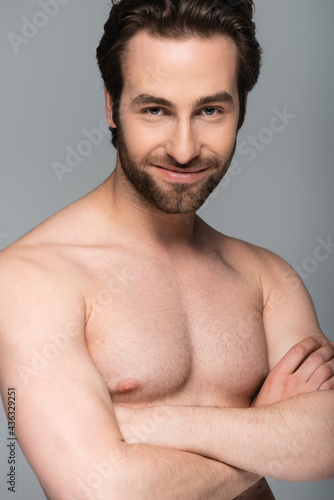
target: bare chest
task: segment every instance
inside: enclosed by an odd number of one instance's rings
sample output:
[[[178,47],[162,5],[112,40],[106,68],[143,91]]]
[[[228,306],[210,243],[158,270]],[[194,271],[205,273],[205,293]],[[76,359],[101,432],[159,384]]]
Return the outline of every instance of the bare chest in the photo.
[[[265,338],[262,323],[260,294],[257,288],[233,270],[224,268],[216,261],[187,265],[183,270],[176,270],[174,266],[148,260],[139,262],[130,261],[125,265],[110,266],[95,288],[92,299],[93,308],[86,332],[87,346],[94,362],[106,383],[115,403],[138,405],[151,403],[164,404],[222,405],[241,406],[248,403],[268,372]]]

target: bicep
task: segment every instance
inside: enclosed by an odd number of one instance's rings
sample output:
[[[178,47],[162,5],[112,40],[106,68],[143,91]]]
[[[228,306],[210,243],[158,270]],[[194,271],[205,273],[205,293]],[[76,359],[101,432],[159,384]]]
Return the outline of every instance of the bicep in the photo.
[[[266,299],[263,311],[263,322],[265,331],[267,346],[269,369],[271,370],[286,353],[296,344],[307,337],[315,335],[321,338],[324,344],[329,341],[320,329],[315,309],[311,298],[304,284],[294,269],[282,259],[276,256],[270,255],[270,270],[266,274],[264,279]]]
[[[24,284],[13,287],[13,293],[0,293],[0,332],[1,364],[0,373],[2,398],[6,409],[6,398],[8,387],[14,387],[16,396],[15,431],[18,443],[48,496],[53,499],[75,490],[82,481],[83,485],[100,464],[110,461],[110,456],[118,451],[122,438],[107,389],[88,353],[84,337],[84,316],[77,312],[82,309],[79,298],[73,298],[62,282],[46,285],[41,277],[39,285],[31,284],[30,293],[26,293]]]

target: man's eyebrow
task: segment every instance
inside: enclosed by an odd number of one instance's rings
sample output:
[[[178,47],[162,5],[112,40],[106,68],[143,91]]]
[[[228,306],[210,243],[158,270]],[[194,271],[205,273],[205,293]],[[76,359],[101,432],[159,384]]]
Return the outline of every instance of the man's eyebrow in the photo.
[[[175,105],[171,102],[163,98],[143,93],[137,96],[132,102],[132,106],[137,106],[145,104],[149,104],[153,103],[156,104],[174,109]],[[195,107],[197,107],[214,102],[225,103],[233,103],[234,101],[232,95],[225,91],[222,91],[217,93],[210,96],[206,96],[198,99],[195,103]]]

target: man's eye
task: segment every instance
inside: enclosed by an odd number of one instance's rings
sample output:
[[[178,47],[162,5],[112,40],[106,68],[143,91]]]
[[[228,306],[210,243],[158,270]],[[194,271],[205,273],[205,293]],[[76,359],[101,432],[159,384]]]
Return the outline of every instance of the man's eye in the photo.
[[[205,108],[201,111],[205,112],[206,116],[216,116],[217,114],[221,114],[222,112],[223,111],[218,108],[214,107],[209,107]]]
[[[143,111],[147,113],[150,115],[155,116],[159,116],[160,112],[161,110],[162,112],[161,108],[157,107],[151,107],[153,108],[148,108]]]

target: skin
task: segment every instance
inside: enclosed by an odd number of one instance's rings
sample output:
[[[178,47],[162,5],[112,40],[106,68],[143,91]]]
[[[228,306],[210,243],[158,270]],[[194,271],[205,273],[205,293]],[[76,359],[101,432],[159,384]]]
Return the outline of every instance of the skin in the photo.
[[[189,222],[193,221],[195,213],[219,183],[229,167],[235,150],[239,108],[238,95],[235,76],[237,52],[234,42],[228,38],[219,38],[210,42],[217,50],[211,54],[207,50],[205,55],[208,59],[205,68],[201,59],[201,48],[206,42],[192,39],[173,43],[172,50],[168,42],[161,40],[153,44],[148,36],[139,35],[130,42],[127,61],[128,74],[120,106],[120,122],[118,126],[118,150],[120,165],[119,171],[123,178],[123,183],[131,200],[137,205],[145,204],[151,209],[152,204],[160,212],[171,214],[190,214]],[[148,96],[158,97],[154,91],[156,84],[137,88],[137,81],[145,82],[145,74],[149,68],[158,68],[164,48],[166,51],[164,67],[168,71],[169,79],[159,83],[159,91],[170,104],[164,108],[154,107],[158,100],[150,100]],[[217,64],[217,52],[223,51],[229,68],[224,72],[219,65],[214,71],[216,80],[208,85],[208,66]],[[206,88],[209,96],[222,94],[215,99],[211,99],[208,104],[221,104],[215,107],[194,106],[201,88]],[[111,98],[106,94],[108,119],[111,126],[115,126],[111,111]],[[150,66],[139,66],[135,61],[142,60],[146,51],[150,52]],[[154,167],[154,165],[181,169],[176,178],[168,170]],[[188,171],[206,170],[191,183]],[[188,91],[186,100],[184,88],[192,78],[196,78],[192,85],[194,92]],[[172,87],[168,84],[170,79],[175,83]],[[198,51],[189,50],[190,46]]]
[[[333,386],[333,352],[329,355],[327,338],[321,333],[310,298],[295,272],[280,258],[266,250],[220,234],[201,220],[192,209],[207,178],[224,170],[235,145],[239,112],[236,78],[236,48],[230,39],[153,40],[144,32],[132,39],[127,56],[125,86],[120,105],[121,145],[115,171],[101,186],[41,224],[0,254],[0,370],[1,393],[6,409],[7,387],[18,388],[16,434],[21,447],[49,499],[57,500],[90,498],[96,500],[159,499],[231,500],[247,490],[246,497],[267,500],[274,498],[265,482],[258,484],[265,471],[252,472],[186,449],[127,441],[126,419],[119,412],[149,411],[151,406],[173,407],[177,411],[196,407],[209,411],[211,407],[257,411],[250,407],[254,395],[262,387],[255,401],[268,403],[285,398],[286,384],[273,369],[283,359],[286,377],[294,376],[289,350],[299,342],[309,343],[309,335],[318,335],[321,343],[299,354],[300,361],[318,381],[318,388],[299,375],[288,396],[301,397],[300,391],[325,395],[320,412],[324,414]],[[163,193],[164,211],[145,196],[145,190],[138,190],[121,165],[121,156],[127,153],[133,168],[153,181],[154,190]],[[130,103],[142,93],[155,93],[174,104],[160,115],[148,118],[146,108],[157,107],[156,101],[135,109]],[[181,177],[153,165],[191,169],[210,166],[195,178]],[[224,91],[232,97],[228,102],[211,101],[200,107],[195,104],[198,99]],[[113,126],[112,99],[106,92],[107,121]],[[219,107],[218,117],[208,118],[208,108]],[[317,363],[307,366],[313,352],[317,353]],[[276,413],[261,432],[270,431]],[[324,425],[316,423],[321,440]],[[245,441],[242,454],[249,452]],[[170,213],[178,207],[183,213]],[[266,458],[259,448],[261,461]]]
[[[334,410],[333,395],[327,389],[334,386],[330,378],[333,371],[333,343],[327,343],[320,348],[319,337],[310,337],[295,345],[282,359],[270,373],[258,394],[253,400],[250,409],[211,408],[163,406],[140,409],[131,409],[115,406],[117,418],[123,435],[129,443],[147,443],[190,451],[258,473],[277,479],[292,481],[331,479],[334,475],[333,448],[334,425],[330,416]],[[244,454],[245,438],[248,444],[248,453]],[[261,442],[262,453],[258,453],[258,442]],[[314,430],[313,422],[317,422],[318,429]],[[326,376],[324,369],[330,368]],[[314,449],[311,455],[306,451]],[[295,423],[298,418],[298,431]],[[325,413],[324,404],[328,405]]]

